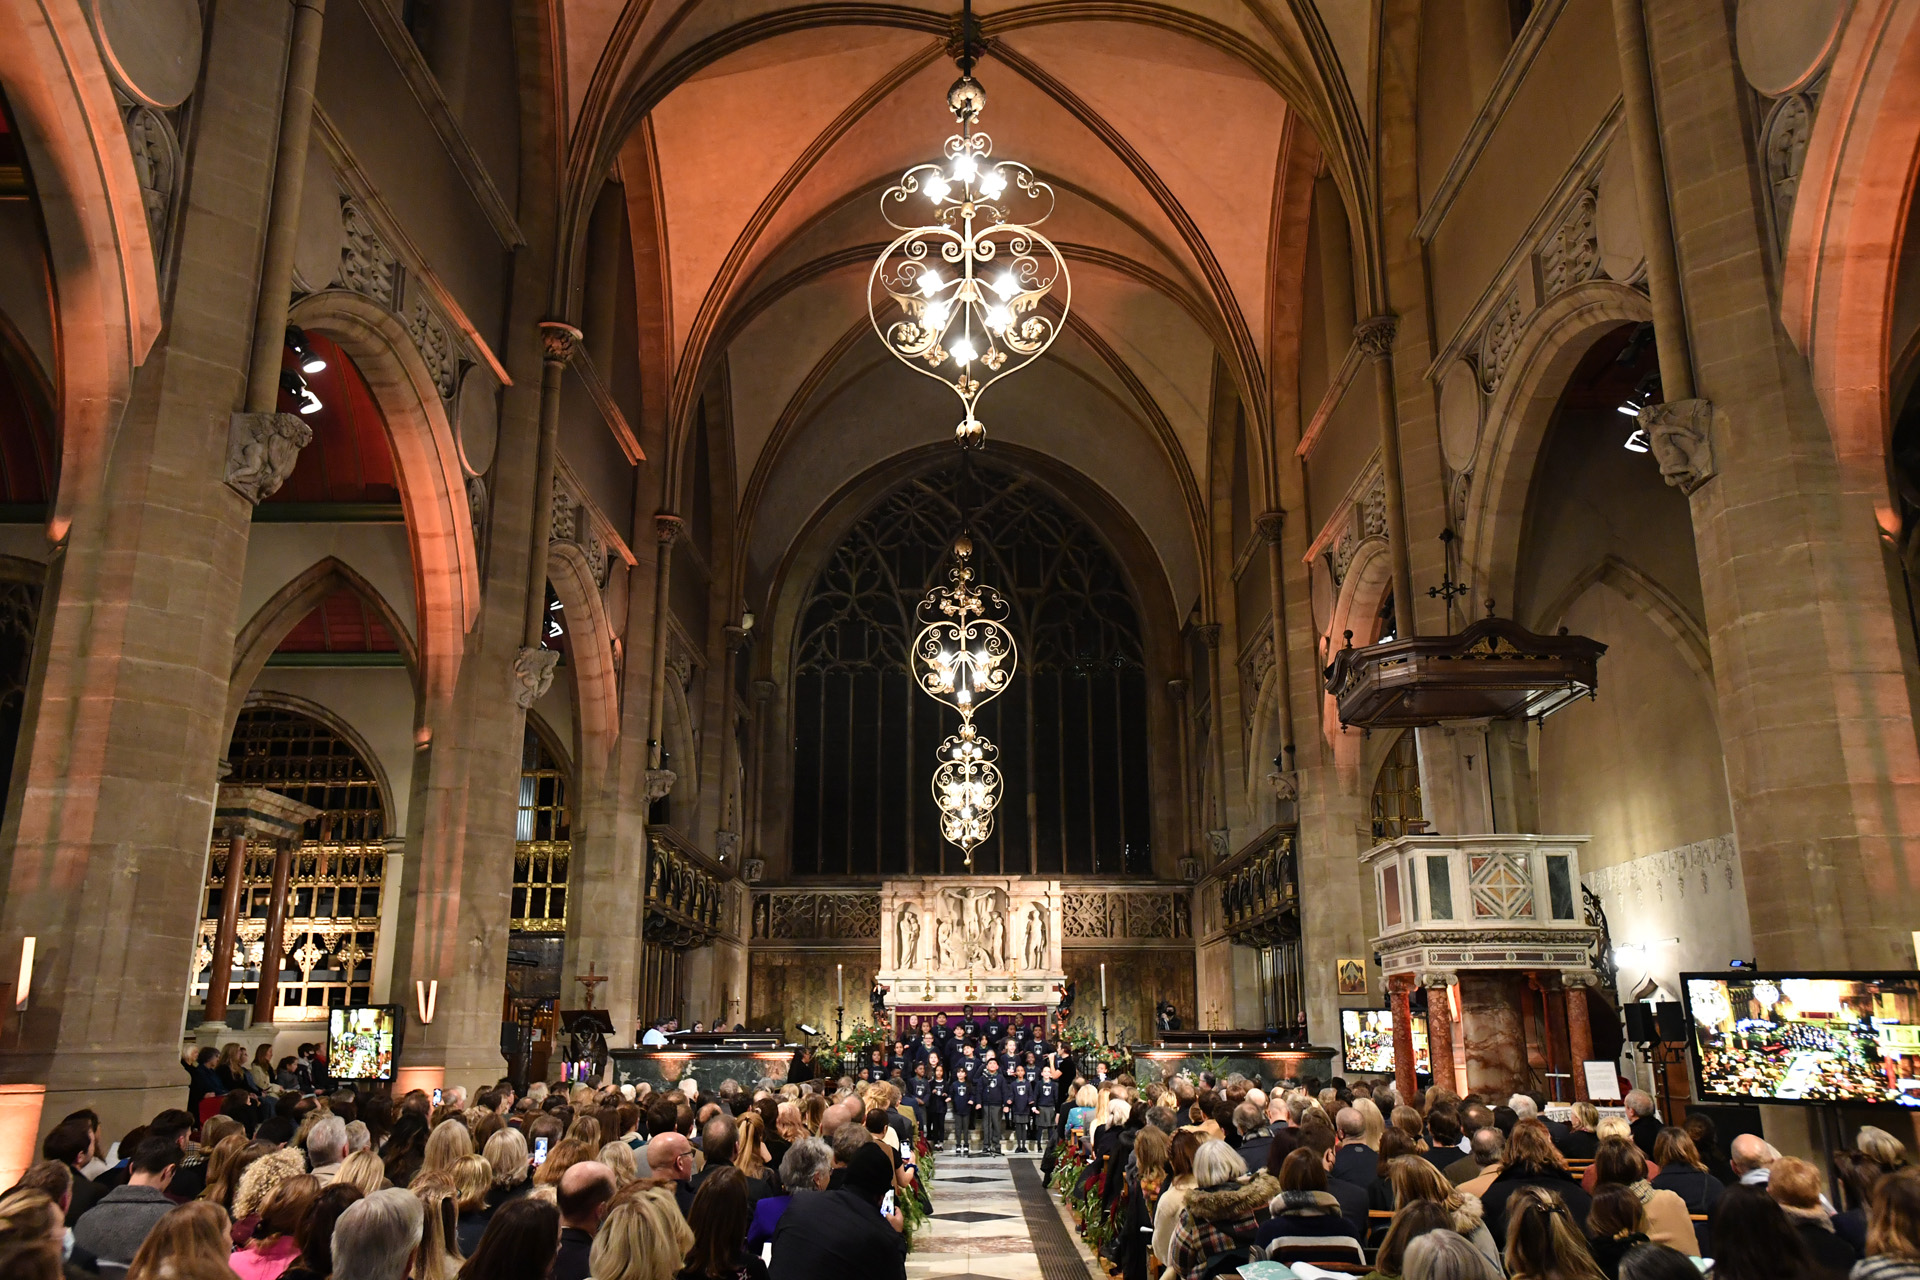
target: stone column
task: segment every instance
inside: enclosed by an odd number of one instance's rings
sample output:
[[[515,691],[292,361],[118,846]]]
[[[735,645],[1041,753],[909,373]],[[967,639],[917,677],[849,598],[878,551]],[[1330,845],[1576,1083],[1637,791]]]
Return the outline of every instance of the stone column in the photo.
[[[747,632],[743,626],[732,624],[723,627],[725,662],[720,681],[721,727],[722,733],[718,828],[715,837],[715,852],[722,862],[737,873],[742,832],[745,828],[739,749],[735,681],[740,652],[745,644]]]
[[[1628,147],[1635,181],[1639,225],[1646,253],[1647,277],[1664,401],[1685,400],[1695,395],[1686,319],[1667,195],[1667,186],[1641,0],[1612,0]]]
[[[1440,1088],[1459,1093],[1453,1053],[1453,1021],[1449,985],[1444,975],[1430,975],[1428,979],[1428,1026],[1432,1083]]]
[[[564,373],[582,338],[581,330],[561,321],[542,321],[539,325],[543,346],[535,475],[522,647],[515,660],[516,700],[522,709],[529,709],[549,687],[559,654],[542,648],[558,447],[557,441]]]
[[[1180,772],[1180,797],[1182,808],[1182,833],[1188,843],[1183,855],[1190,856],[1197,841],[1190,756],[1191,752],[1191,719],[1187,703],[1188,682],[1184,680],[1172,680],[1167,683],[1167,692],[1174,705],[1177,733],[1178,764]]]
[[[1280,773],[1291,776],[1294,768],[1295,744],[1293,712],[1291,704],[1291,661],[1287,638],[1282,537],[1284,528],[1284,515],[1275,510],[1256,517],[1255,526],[1266,545],[1268,569],[1276,698],[1281,747]]]
[[[1584,1064],[1594,1056],[1586,983],[1569,975],[1565,981],[1566,1015],[1575,1101],[1590,1101],[1584,1068]]]
[[[284,935],[290,889],[291,864],[294,851],[293,842],[284,838],[276,841],[271,894],[262,941],[262,956],[259,982],[256,989],[253,1019],[255,1029],[275,1029],[274,1016],[277,1009],[280,969],[285,947]]]
[[[1210,690],[1209,758],[1210,788],[1213,800],[1213,811],[1200,814],[1205,830],[1210,865],[1231,856],[1232,851],[1228,844],[1230,823],[1228,802],[1225,794],[1224,683],[1219,659],[1220,653],[1221,629],[1219,623],[1206,623],[1197,629],[1207,653]],[[1217,821],[1217,826],[1205,825]]]
[[[1392,1025],[1395,1084],[1403,1104],[1411,1104],[1417,1092],[1417,1078],[1411,1020],[1410,999],[1415,982],[1413,975],[1399,974],[1388,978]]]
[[[1459,976],[1462,1030],[1466,1053],[1467,1088],[1487,1096],[1507,1097],[1525,1082],[1528,1068],[1523,1028],[1520,1020],[1525,981],[1523,974],[1501,971],[1463,971]]]
[[[1380,315],[1361,323],[1354,332],[1355,339],[1372,365],[1377,414],[1380,420],[1382,465],[1387,535],[1390,551],[1397,634],[1404,639],[1417,633],[1408,543],[1397,402],[1392,359],[1392,351],[1398,327],[1397,316]]]
[[[202,1021],[203,1026],[224,1027],[228,1011],[232,967],[241,899],[245,888],[245,865],[247,857],[247,835],[244,825],[236,825],[226,831],[228,850],[221,911],[213,944],[208,993]]]
[[[670,598],[671,550],[684,529],[683,518],[671,513],[661,512],[655,515],[656,555],[654,626],[648,721],[649,745],[649,793],[654,789],[653,773],[661,769],[664,746],[664,716],[667,651],[671,641]],[[668,787],[672,781],[663,780]]]
[[[753,743],[752,777],[750,790],[752,809],[752,852],[755,857],[763,857],[766,757],[771,748],[767,740],[768,721],[767,710],[775,690],[774,681],[761,679],[752,683],[754,706],[752,727]]]

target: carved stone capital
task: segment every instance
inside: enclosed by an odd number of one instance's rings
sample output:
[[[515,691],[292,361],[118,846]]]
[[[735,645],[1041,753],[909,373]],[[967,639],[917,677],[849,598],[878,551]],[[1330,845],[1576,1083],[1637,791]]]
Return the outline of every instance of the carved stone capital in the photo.
[[[1209,650],[1217,650],[1219,646],[1221,628],[1219,623],[1205,623],[1196,627],[1195,631],[1202,642]]]
[[[564,366],[569,362],[578,349],[583,337],[582,331],[573,325],[559,321],[543,321],[539,323],[543,345],[543,358],[545,362]]]
[[[752,682],[752,692],[756,703],[764,704],[772,699],[776,691],[776,684],[770,680],[760,679]]]
[[[685,521],[675,513],[659,512],[654,516],[656,538],[660,546],[664,548],[670,547],[677,541],[684,531]]]
[[[224,481],[251,503],[257,504],[278,490],[294,469],[300,452],[312,439],[312,427],[296,414],[274,412],[237,412],[230,415]]]
[[[1229,831],[1225,829],[1211,829],[1206,834],[1209,849],[1215,861],[1220,861],[1229,856]]]
[[[650,802],[661,800],[668,796],[677,781],[677,774],[672,770],[656,768],[647,770],[646,774],[645,789],[646,799]]]
[[[1695,398],[1648,406],[1639,412],[1638,419],[1667,483],[1690,495],[1716,474],[1712,446],[1713,404],[1705,399]]]
[[[512,685],[516,705],[523,710],[529,709],[550,688],[559,656],[557,651],[524,646],[517,653],[512,666]]]
[[[1296,801],[1299,796],[1297,774],[1291,771],[1276,770],[1266,774],[1266,779],[1276,798],[1283,803]]]
[[[734,831],[721,830],[716,832],[715,848],[718,859],[723,863],[730,863],[738,855],[740,843],[740,835]]]
[[[1256,516],[1253,522],[1256,532],[1268,545],[1276,545],[1281,542],[1284,528],[1284,513],[1277,511],[1271,511]]]
[[[1398,318],[1392,315],[1383,315],[1371,318],[1357,325],[1354,331],[1355,342],[1364,354],[1375,359],[1382,359],[1390,355],[1397,335]]]
[[[1182,703],[1186,701],[1189,688],[1188,681],[1176,679],[1167,682],[1167,691],[1170,697],[1177,703]]]

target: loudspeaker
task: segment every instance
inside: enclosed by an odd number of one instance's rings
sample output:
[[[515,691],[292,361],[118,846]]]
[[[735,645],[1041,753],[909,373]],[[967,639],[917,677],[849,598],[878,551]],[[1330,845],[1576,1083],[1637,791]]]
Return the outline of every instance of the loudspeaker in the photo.
[[[1650,1042],[1658,1038],[1653,1007],[1640,1003],[1628,1003],[1623,1009],[1626,1027],[1626,1039],[1633,1043]]]
[[[1655,1017],[1655,1028],[1661,1040],[1674,1043],[1683,1043],[1687,1036],[1683,1007],[1679,1002],[1665,1001],[1652,1006]]]

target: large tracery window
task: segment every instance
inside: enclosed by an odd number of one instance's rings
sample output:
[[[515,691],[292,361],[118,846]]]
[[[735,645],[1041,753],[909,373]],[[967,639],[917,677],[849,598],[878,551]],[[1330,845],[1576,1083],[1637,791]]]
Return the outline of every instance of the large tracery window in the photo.
[[[517,811],[511,926],[513,932],[564,933],[566,926],[566,892],[571,851],[571,831],[566,768],[530,723],[524,732],[523,763]]]
[[[369,1001],[384,881],[385,808],[378,778],[354,745],[329,725],[297,710],[257,704],[242,710],[229,746],[230,783],[266,787],[319,809],[294,853],[283,936],[274,952],[281,971],[276,1023],[325,1019],[327,1008]],[[272,892],[275,852],[264,846],[248,852],[231,997],[235,1005],[251,999],[271,946],[264,933]],[[226,845],[221,839],[210,858],[193,999],[205,1000],[214,935],[224,899]]]
[[[1087,525],[1024,475],[976,462],[969,478],[958,463],[916,479],[880,502],[855,525],[816,579],[798,628],[793,695],[793,866],[799,874],[952,873],[963,870],[960,852],[940,839],[930,783],[936,749],[958,721],[913,688],[907,660],[919,600],[944,574],[966,502],[980,581],[998,588],[1011,602],[1020,666],[1010,688],[975,716],[981,730],[997,744],[1006,786],[993,837],[973,855],[979,874],[1148,874],[1151,870],[1147,709],[1140,625],[1132,594],[1108,550]]]

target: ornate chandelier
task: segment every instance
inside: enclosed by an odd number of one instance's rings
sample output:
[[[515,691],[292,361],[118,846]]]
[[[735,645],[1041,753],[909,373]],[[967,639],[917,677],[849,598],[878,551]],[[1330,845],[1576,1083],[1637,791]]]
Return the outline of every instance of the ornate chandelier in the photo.
[[[974,712],[1008,687],[1017,665],[1017,644],[1006,623],[1012,608],[994,588],[974,584],[971,538],[963,534],[955,540],[948,585],[932,588],[915,611],[921,627],[910,652],[916,682],[924,692],[958,711],[962,720],[959,731],[942,742],[932,786],[944,838],[961,849],[965,865],[971,870],[973,849],[993,834],[993,816],[1003,790],[1003,778],[996,764],[997,748],[972,724]]]
[[[985,430],[974,409],[986,387],[1035,360],[1053,343],[1070,305],[1070,279],[1059,249],[1034,228],[1054,211],[1054,189],[1020,162],[993,159],[991,137],[973,127],[985,104],[985,89],[969,74],[980,49],[969,5],[963,10],[961,73],[946,97],[961,130],[946,140],[944,160],[914,166],[882,196],[882,214],[900,234],[880,255],[870,275],[869,318],[888,350],[909,367],[950,387],[962,401],[964,415],[955,432],[963,448],[982,444]],[[918,199],[929,203],[931,222],[912,222]],[[1040,302],[1057,292],[1058,315],[1042,312]]]

